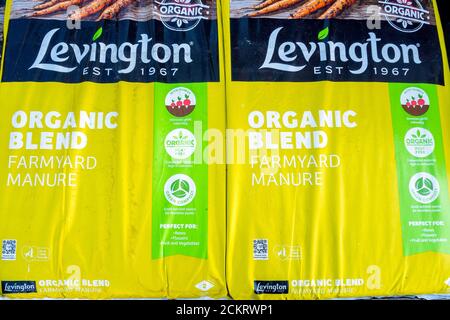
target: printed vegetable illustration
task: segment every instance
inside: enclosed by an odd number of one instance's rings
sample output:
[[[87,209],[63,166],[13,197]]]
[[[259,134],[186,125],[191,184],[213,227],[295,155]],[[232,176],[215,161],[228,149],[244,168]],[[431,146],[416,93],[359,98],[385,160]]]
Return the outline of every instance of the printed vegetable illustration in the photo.
[[[328,7],[324,12],[319,15],[318,19],[331,19],[336,17],[342,13],[346,9],[350,7],[356,3],[356,0],[310,0],[305,2],[304,0],[266,0],[258,5],[254,6],[255,11],[248,14],[249,17],[254,17],[277,12],[293,6],[301,2],[304,2],[301,6],[297,8],[295,12],[291,14],[291,19],[300,19],[315,13],[320,9]]]
[[[94,1],[83,7],[77,10],[70,15],[69,18],[75,20],[80,20],[86,17],[96,13],[100,11],[110,4],[114,2],[116,0],[105,0],[101,1]]]
[[[62,1],[60,0],[50,0],[52,1],[45,2],[39,5],[34,6],[33,10],[34,9],[37,10],[41,10],[52,6]]]
[[[70,6],[82,4],[83,0],[69,0],[67,1],[59,2],[56,4],[41,10],[37,11],[32,14],[33,17],[48,15],[59,11],[68,9]]]
[[[422,90],[413,88],[408,94],[403,97],[402,102],[402,108],[409,114],[415,116],[420,116],[426,113],[430,109],[430,104],[426,93]]]
[[[419,98],[418,103],[420,107],[421,105],[421,107],[425,105],[425,100],[423,99],[423,95],[420,95],[419,93]]]
[[[196,102],[195,94],[189,90],[185,88],[175,88],[171,94],[166,99],[166,108],[168,112],[177,117],[183,117],[188,115],[194,111]]]
[[[260,4],[253,7],[253,9],[254,9],[258,10],[266,7],[276,2],[281,1],[279,0],[267,0],[265,1]]]
[[[320,16],[319,15],[319,19],[330,19],[334,18],[340,14],[347,8],[353,5],[356,1],[357,0],[338,0],[326,11]]]
[[[42,3],[33,7],[34,12],[30,15],[33,17],[38,17],[45,16],[66,10],[71,6],[76,5],[81,7],[70,14],[69,19],[74,20],[81,20],[99,13],[97,20],[112,19],[123,9],[138,0],[94,0],[83,6],[86,0],[47,0]]]
[[[185,106],[189,106],[191,105],[191,101],[189,99],[189,95],[185,95],[185,101],[184,99],[183,103]]]
[[[105,20],[114,18],[121,10],[131,4],[137,0],[119,0],[103,11],[103,12],[98,19],[99,20]]]
[[[311,0],[301,6],[295,13],[291,14],[291,18],[296,19],[302,18],[308,15],[313,13],[318,10],[327,6],[334,2],[336,0]]]
[[[249,17],[253,17],[273,12],[290,7],[302,1],[303,0],[283,0],[276,2],[258,11],[249,14]]]

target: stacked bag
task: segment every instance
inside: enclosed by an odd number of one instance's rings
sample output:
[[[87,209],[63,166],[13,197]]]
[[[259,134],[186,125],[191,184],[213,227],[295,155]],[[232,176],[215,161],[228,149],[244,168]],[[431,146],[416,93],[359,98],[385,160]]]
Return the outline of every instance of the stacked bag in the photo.
[[[35,298],[164,298],[311,299],[450,293],[450,202],[449,198],[450,142],[450,76],[443,31],[435,1],[419,0],[408,1],[290,0],[166,0],[50,1],[6,0],[0,91],[2,113],[0,128],[0,240],[3,248],[0,263],[1,294],[6,297]]]

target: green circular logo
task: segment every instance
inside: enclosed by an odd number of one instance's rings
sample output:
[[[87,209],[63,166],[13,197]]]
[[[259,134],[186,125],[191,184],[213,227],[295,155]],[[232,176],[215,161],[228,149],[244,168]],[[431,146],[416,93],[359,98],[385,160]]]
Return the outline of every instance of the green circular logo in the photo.
[[[428,156],[433,153],[435,147],[435,143],[433,135],[430,131],[420,127],[416,127],[410,129],[406,134],[404,139],[404,143],[406,148],[409,153],[415,157],[419,158],[423,158]]]
[[[172,204],[176,206],[184,206],[190,203],[194,199],[196,192],[196,187],[194,182],[189,176],[182,174],[176,174],[168,179],[164,187],[164,191],[166,199]]]
[[[181,160],[189,158],[194,152],[196,147],[196,139],[192,132],[186,129],[180,128],[172,131],[166,136],[165,141],[165,150],[173,159],[177,160]]]
[[[440,187],[438,181],[435,177],[430,174],[425,172],[415,174],[410,180],[409,187],[410,195],[417,201],[421,203],[426,204],[430,203],[434,201],[438,198],[440,191]]]

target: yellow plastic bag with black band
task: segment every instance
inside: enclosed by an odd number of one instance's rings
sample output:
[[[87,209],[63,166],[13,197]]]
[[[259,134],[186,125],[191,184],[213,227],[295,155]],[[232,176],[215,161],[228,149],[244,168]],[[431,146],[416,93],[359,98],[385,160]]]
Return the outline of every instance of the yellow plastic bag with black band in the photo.
[[[225,126],[224,81],[221,39],[221,13],[219,4],[214,0],[172,1],[145,1],[121,0],[85,2],[76,0],[56,1],[8,0],[6,4],[5,43],[0,90],[2,116],[0,122],[0,238],[2,248],[0,275],[3,295],[9,297],[91,298],[142,297],[226,297],[225,275],[225,165],[215,157],[223,157],[223,143],[215,146],[209,143],[222,134]]]
[[[450,292],[450,210],[449,193],[450,151],[450,76],[443,35],[435,2],[419,0],[405,1],[274,1],[269,2],[232,0],[224,2],[224,26],[226,55],[227,119],[229,160],[227,189],[228,207],[227,281],[231,297],[238,299],[307,299],[390,295],[409,295]]]

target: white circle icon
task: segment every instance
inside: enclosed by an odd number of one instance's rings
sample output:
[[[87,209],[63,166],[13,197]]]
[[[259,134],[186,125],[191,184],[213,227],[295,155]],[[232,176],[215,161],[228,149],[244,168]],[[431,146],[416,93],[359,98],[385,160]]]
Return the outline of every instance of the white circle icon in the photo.
[[[194,199],[196,192],[196,187],[194,182],[189,176],[182,174],[176,174],[168,179],[165,184],[164,189],[164,193],[167,200],[172,204],[176,206],[184,206],[190,203]]]
[[[388,22],[392,27],[401,32],[412,33],[421,29],[425,24],[429,24],[430,16],[430,7],[422,5],[423,1],[419,0],[380,0],[378,1],[382,8],[381,14]]]
[[[430,203],[434,201],[438,198],[440,191],[440,187],[438,182],[436,178],[432,175],[425,172],[421,172],[416,174],[410,179],[409,186],[409,190],[412,197],[417,201],[421,203],[426,204]]]
[[[194,152],[196,147],[196,140],[194,136],[190,130],[180,128],[173,130],[167,134],[164,144],[166,152],[174,159],[180,160],[189,158]]]
[[[431,132],[423,128],[416,127],[409,130],[406,134],[404,139],[404,143],[406,148],[410,154],[416,157],[420,158],[424,158],[428,156],[433,153],[435,147],[435,143],[434,138]]]
[[[168,92],[165,98],[165,104],[167,111],[176,117],[184,117],[192,113],[196,106],[196,97],[194,93],[190,89],[183,87],[177,87]]]
[[[415,87],[409,87],[403,91],[400,97],[400,103],[405,112],[411,115],[416,117],[421,116],[427,113],[430,107],[431,102],[427,93],[423,89]]]
[[[209,14],[209,6],[202,3],[202,0],[161,0],[160,2],[156,1],[156,15],[158,15],[160,20],[167,29],[174,31],[189,31],[195,28],[200,22],[203,19]]]

